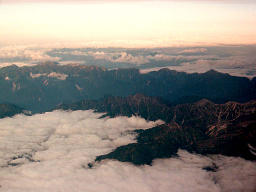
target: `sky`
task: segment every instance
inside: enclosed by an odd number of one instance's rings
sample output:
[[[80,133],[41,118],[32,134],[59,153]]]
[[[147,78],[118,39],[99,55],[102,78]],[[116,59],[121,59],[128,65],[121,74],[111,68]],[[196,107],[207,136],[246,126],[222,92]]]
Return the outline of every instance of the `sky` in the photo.
[[[128,47],[159,47],[187,45],[246,44],[256,44],[256,2],[248,0],[208,0],[204,1],[200,0],[189,0],[141,1],[99,0],[94,1],[86,0],[54,0],[50,1],[36,0],[0,0],[0,46],[12,44],[34,44],[39,45],[44,44],[53,45],[51,44],[65,43],[69,45],[79,44],[83,45],[103,47],[107,46]]]

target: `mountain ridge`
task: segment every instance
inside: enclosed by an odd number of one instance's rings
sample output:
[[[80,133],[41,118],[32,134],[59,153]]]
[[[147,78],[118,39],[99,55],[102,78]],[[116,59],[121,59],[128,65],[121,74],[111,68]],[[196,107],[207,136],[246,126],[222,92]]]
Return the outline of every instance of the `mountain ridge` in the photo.
[[[84,99],[100,99],[106,95],[119,96],[125,96],[132,95],[139,93],[149,96],[155,97],[159,97],[173,104],[192,103],[204,98],[212,101],[216,103],[224,103],[228,101],[246,102],[256,98],[256,84],[254,81],[244,77],[237,77],[217,72],[196,73],[188,74],[184,72],[179,72],[167,69],[141,74],[138,69],[125,69],[107,70],[103,68],[91,66],[84,66],[80,65],[74,66],[54,64],[46,64],[29,67],[23,67],[11,66],[0,69],[0,89],[5,90],[0,96],[0,103],[12,103],[37,113],[47,111],[62,103],[72,103],[80,101]]]
[[[84,101],[75,104],[58,106],[57,109],[72,110],[80,110],[93,109],[97,112],[106,112],[106,115],[111,117],[122,116],[130,116],[135,115],[140,116],[148,120],[155,120],[162,119],[165,123],[147,130],[138,130],[134,132],[138,135],[135,143],[119,147],[112,152],[108,154],[96,157],[96,161],[100,161],[106,159],[114,159],[131,162],[135,164],[151,164],[152,160],[156,158],[162,158],[175,156],[179,148],[194,152],[201,154],[222,154],[232,156],[239,156],[248,159],[256,159],[256,157],[250,151],[248,144],[256,147],[256,99],[246,103],[230,102],[223,104],[217,104],[205,99],[195,103],[171,105],[157,98],[148,97],[141,94],[136,95],[125,97],[109,97],[96,101]]]
[[[0,104],[0,119],[3,118],[7,117],[11,117],[17,114],[23,113],[28,114],[29,114],[29,112],[25,110],[24,109],[12,104],[11,104],[4,103]]]

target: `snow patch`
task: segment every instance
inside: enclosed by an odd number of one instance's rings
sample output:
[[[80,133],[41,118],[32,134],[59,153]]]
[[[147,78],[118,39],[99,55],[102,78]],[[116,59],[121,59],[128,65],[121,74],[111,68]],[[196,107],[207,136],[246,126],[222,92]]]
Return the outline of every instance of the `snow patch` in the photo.
[[[75,84],[75,86],[78,91],[82,91],[84,89],[82,88],[77,84]]]
[[[67,80],[65,79],[69,76],[68,75],[60,73],[52,72],[48,74],[46,73],[39,74],[41,73],[36,74],[30,73],[30,77],[33,78],[45,77],[56,78],[60,80]]]
[[[60,80],[67,80],[65,79],[69,76],[68,75],[60,73],[53,72],[47,75],[49,76],[47,77],[56,78]]]
[[[30,73],[30,77],[34,79],[34,78],[38,78],[42,76],[47,76],[47,73],[39,74],[41,73],[36,74]]]

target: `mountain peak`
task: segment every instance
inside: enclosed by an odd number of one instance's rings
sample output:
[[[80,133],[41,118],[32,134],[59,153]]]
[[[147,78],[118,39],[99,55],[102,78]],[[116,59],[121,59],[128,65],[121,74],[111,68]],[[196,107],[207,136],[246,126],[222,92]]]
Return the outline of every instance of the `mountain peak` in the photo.
[[[211,74],[219,74],[221,73],[213,69],[211,69],[208,71],[204,73]]]
[[[214,103],[207,99],[202,99],[194,104],[198,105],[196,106],[202,106],[207,105],[211,104],[210,105],[214,104]]]
[[[227,73],[222,73],[216,70],[212,69],[210,69],[210,70],[204,73],[204,74],[209,75],[215,75],[213,76],[217,75],[221,76],[230,75]]]

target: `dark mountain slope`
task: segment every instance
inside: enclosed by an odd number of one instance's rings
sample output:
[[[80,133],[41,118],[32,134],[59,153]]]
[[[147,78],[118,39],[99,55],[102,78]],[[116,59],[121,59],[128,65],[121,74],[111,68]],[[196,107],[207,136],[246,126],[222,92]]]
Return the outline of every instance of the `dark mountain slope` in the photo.
[[[252,101],[242,104],[235,102],[228,102],[224,104],[215,104],[208,100],[204,99],[192,104],[182,104],[174,106],[170,105],[166,102],[158,98],[149,97],[139,94],[133,96],[123,97],[109,97],[96,101],[87,100],[70,105],[62,105],[57,107],[60,109],[70,109],[74,110],[83,109],[94,109],[99,112],[105,112],[112,117],[122,115],[130,116],[133,115],[138,115],[150,120],[162,119],[167,123],[147,130],[137,130],[137,143],[121,146],[109,154],[97,157],[96,161],[107,159],[117,159],[121,161],[127,161],[136,164],[150,164],[153,159],[174,156],[179,148],[185,149],[191,152],[203,154],[221,154],[235,156],[239,156],[248,159],[255,159],[256,157],[250,151],[249,144],[256,147],[256,101]]]
[[[24,111],[23,109],[17,106],[9,104],[0,104],[0,118],[9,117],[13,116],[20,113],[23,113]]]
[[[169,102],[175,104],[193,102],[205,98],[218,103],[222,103],[232,100],[232,101],[245,102],[256,98],[256,86],[255,81],[242,77],[236,77],[214,71],[210,71],[206,73],[200,74],[196,73],[190,74],[163,69],[159,71],[142,74],[136,69],[120,69],[108,71],[103,68],[83,66],[75,66],[69,65],[63,66],[53,63],[44,63],[46,64],[37,65],[33,67],[24,67],[20,68],[16,66],[11,66],[0,69],[0,89],[4,90],[0,95],[0,102],[5,103],[12,103],[25,108],[34,112],[44,112],[50,110],[55,106],[62,103],[73,103],[85,99],[99,99],[106,95],[121,96],[126,96],[141,93],[148,96],[153,96],[160,97]]]
[[[97,157],[96,161],[100,161],[104,159],[114,159],[131,162],[135,164],[150,164],[154,158],[164,158],[176,155],[176,153],[179,148],[202,154],[221,154],[233,156],[239,156],[248,159],[256,159],[249,146],[256,146],[256,101],[242,104],[231,102],[219,105],[210,102],[206,100],[203,100],[197,103],[179,105],[171,108],[172,113],[166,115],[171,115],[170,121],[165,124],[146,130],[136,131],[138,132],[137,143],[121,146],[109,154]]]
[[[106,116],[114,117],[117,116],[127,116],[129,117],[133,115],[138,115],[148,120],[156,120],[161,119],[167,121],[170,117],[169,115],[172,111],[169,104],[165,101],[159,98],[145,96],[141,94],[137,94],[135,95],[131,95],[127,97],[121,97],[107,96],[101,99],[97,100],[84,100],[71,104],[63,104],[56,107],[55,109],[72,110],[86,110],[93,109],[97,112],[106,112]]]

